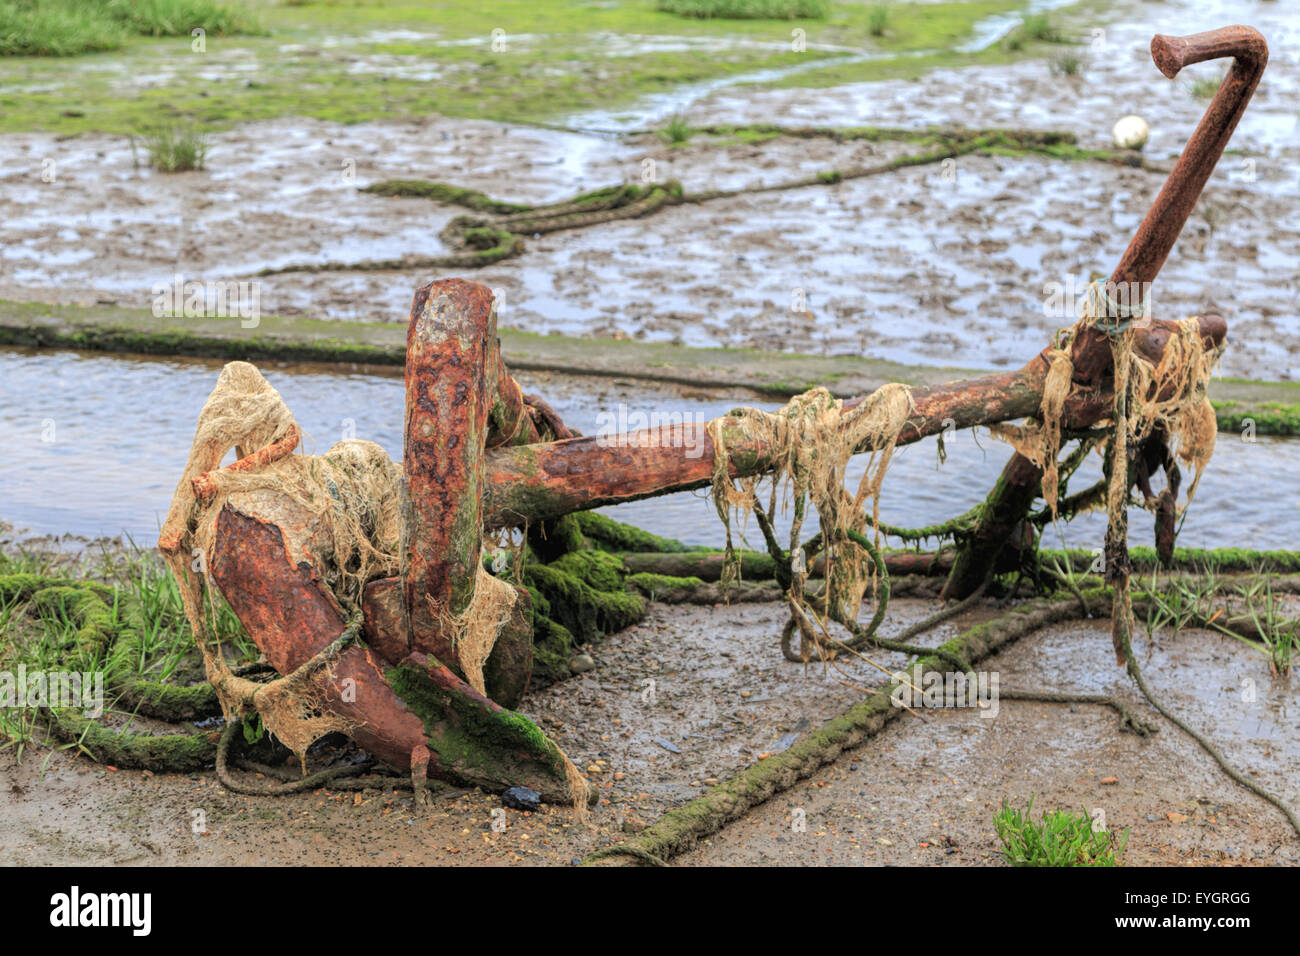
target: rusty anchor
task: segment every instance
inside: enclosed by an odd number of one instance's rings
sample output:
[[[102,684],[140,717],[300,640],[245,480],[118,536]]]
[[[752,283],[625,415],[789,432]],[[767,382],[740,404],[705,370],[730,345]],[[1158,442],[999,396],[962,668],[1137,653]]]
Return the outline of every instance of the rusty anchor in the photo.
[[[1137,290],[1139,304],[1166,260],[1257,87],[1269,57],[1266,39],[1254,28],[1236,25],[1183,37],[1155,36],[1151,43],[1151,55],[1159,71],[1172,80],[1186,65],[1229,56],[1234,62],[1106,285],[1112,288]],[[1020,453],[1011,456],[985,506],[981,520],[957,555],[942,595],[957,599],[971,594],[984,578],[984,570],[1017,535],[1039,490],[1044,470]],[[1102,327],[1082,328],[1072,344],[1073,392],[1098,392],[1107,385],[1112,371],[1112,355],[1108,335]],[[1221,347],[1226,339],[1227,325],[1221,316],[1212,314],[1200,317],[1204,346]],[[1147,331],[1159,337],[1150,341],[1158,355],[1174,332],[1172,325],[1156,322]],[[1157,541],[1162,550],[1172,549],[1172,512],[1166,506]],[[1109,319],[1123,322],[1135,302],[1108,304]],[[1118,542],[1111,541],[1108,549],[1119,558],[1107,564],[1121,570],[1128,558],[1119,554]],[[1098,421],[1110,411],[1110,403],[1097,407],[1092,422]],[[1048,349],[1035,360],[1046,367]]]
[[[501,358],[492,292],[480,283],[448,278],[423,285],[414,296],[407,336],[404,458],[394,507],[400,508],[401,537],[389,572],[363,581],[354,608],[346,608],[329,581],[327,529],[301,500],[271,489],[229,494],[216,515],[206,568],[192,564],[203,509],[240,478],[283,463],[302,440],[297,424],[283,416],[273,428],[253,419],[232,443],[239,457],[232,465],[219,466],[231,446],[192,454],[158,545],[186,593],[201,593],[210,577],[276,672],[310,682],[316,709],[334,716],[360,746],[393,767],[410,772],[419,792],[428,776],[499,790],[526,785],[555,803],[595,796],[569,760],[531,721],[511,711],[527,687],[533,661],[528,591],[512,586],[480,675],[465,665],[458,622],[477,607],[484,588],[502,586],[483,570],[484,533],[554,520],[579,510],[708,486],[714,477],[714,432],[726,438],[728,473],[737,478],[772,471],[777,450],[744,429],[739,418],[673,425],[604,438],[575,436],[541,401],[525,397]],[[1230,55],[1238,60],[1112,278],[1149,283],[1167,255],[1259,79],[1267,54],[1262,36],[1247,27],[1235,27],[1184,38],[1156,37],[1152,52],[1166,76],[1198,60]],[[1039,415],[1049,366],[1040,354],[1019,370],[912,390],[914,411],[895,440],[905,445],[953,426],[965,428]],[[1105,416],[1113,401],[1097,345],[1081,338],[1075,344],[1075,383],[1061,409],[1062,430],[1084,430]],[[1135,334],[1134,350],[1157,363],[1178,326],[1153,319]],[[1197,317],[1197,340],[1206,351],[1221,347],[1227,326],[1219,315]],[[270,387],[251,366],[234,362],[222,374]],[[1014,459],[1008,469],[1020,483],[1039,480]],[[209,678],[218,682],[221,665],[209,660]],[[359,611],[359,631],[348,628]]]

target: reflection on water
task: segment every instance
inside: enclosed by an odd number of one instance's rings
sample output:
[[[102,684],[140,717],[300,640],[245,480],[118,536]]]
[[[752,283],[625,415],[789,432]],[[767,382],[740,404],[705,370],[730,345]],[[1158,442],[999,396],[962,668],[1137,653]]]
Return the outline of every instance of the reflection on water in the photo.
[[[74,353],[0,350],[0,432],[6,440],[0,472],[0,518],[31,534],[128,535],[138,543],[152,545],[185,462],[198,414],[217,377],[221,362],[127,359]],[[1300,537],[1300,500],[1291,493],[1300,467],[1300,442],[1262,438],[1252,444],[1225,432],[1183,527],[1180,544],[1193,547],[1295,548]],[[309,436],[305,450],[320,453],[346,435],[375,441],[395,457],[401,455],[404,394],[399,376],[333,370],[276,368],[269,364],[262,369],[290,407]],[[939,466],[933,439],[898,449],[883,487],[881,520],[911,526],[935,523],[972,507],[989,490],[1008,455],[1008,446],[964,431],[948,439],[946,463]],[[737,405],[735,399],[689,398],[644,386],[596,379],[552,378],[540,382],[524,375],[524,388],[546,397],[568,424],[589,435],[611,416],[636,424],[637,413],[719,416]],[[724,536],[712,505],[702,491],[630,503],[605,510],[613,517],[694,544],[721,545]],[[1063,532],[1070,546],[1101,547],[1105,517],[1095,513],[1076,520]],[[1135,511],[1130,519],[1133,544],[1151,542],[1151,520]],[[1100,477],[1100,460],[1093,456],[1073,483],[1076,491]],[[858,479],[867,459],[859,455],[849,477]],[[1060,543],[1055,532],[1049,530],[1049,544]],[[771,410],[779,403],[754,402]]]

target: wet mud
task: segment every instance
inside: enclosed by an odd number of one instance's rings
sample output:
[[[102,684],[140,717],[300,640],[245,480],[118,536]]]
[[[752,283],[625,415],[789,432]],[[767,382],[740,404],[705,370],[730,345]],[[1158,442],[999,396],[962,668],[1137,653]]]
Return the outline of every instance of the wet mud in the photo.
[[[576,823],[567,807],[524,813],[501,807],[500,798],[475,791],[443,791],[427,814],[415,812],[408,793],[377,789],[357,794],[321,791],[281,798],[254,798],[227,793],[210,773],[159,775],[105,768],[67,752],[27,754],[18,766],[4,753],[0,811],[7,823],[0,844],[6,862],[95,864],[568,865],[594,848],[624,838],[726,777],[791,745],[798,736],[849,707],[885,676],[860,660],[836,669],[785,662],[775,643],[784,614],[777,604],[698,608],[655,606],[644,622],[588,649],[597,666],[586,674],[527,697],[521,707],[577,761],[601,790],[602,800],[586,823]],[[1002,801],[1105,812],[1108,827],[1129,830],[1127,863],[1296,865],[1300,844],[1274,810],[1225,779],[1199,749],[1167,723],[1149,740],[1119,733],[1109,710],[1003,701],[991,720],[971,710],[927,711],[892,722],[886,730],[682,857],[678,863],[1000,865],[991,817]],[[1256,779],[1293,802],[1300,796],[1292,769],[1300,746],[1300,718],[1291,688],[1270,682],[1266,663],[1239,643],[1208,632],[1190,631],[1136,644],[1149,681],[1179,713],[1203,730]],[[1107,628],[1080,622],[1043,630],[980,664],[1008,687],[1116,692],[1154,719],[1112,662]],[[930,601],[896,600],[881,633],[892,635],[934,609]],[[995,612],[985,606],[936,628],[923,641],[935,644]],[[902,658],[878,651],[868,656],[886,670],[901,666]],[[1241,701],[1245,681],[1254,681],[1255,701]],[[807,828],[791,827],[797,809]]]

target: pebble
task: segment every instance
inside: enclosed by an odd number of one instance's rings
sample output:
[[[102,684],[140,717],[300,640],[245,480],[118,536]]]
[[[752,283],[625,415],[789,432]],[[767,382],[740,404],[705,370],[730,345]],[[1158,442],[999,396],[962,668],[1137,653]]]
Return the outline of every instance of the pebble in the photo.
[[[593,670],[596,666],[594,659],[588,654],[583,653],[576,656],[569,663],[570,670],[575,674],[581,674]]]
[[[502,802],[506,807],[518,810],[535,812],[541,810],[541,803],[540,794],[533,789],[521,786],[516,786],[508,789],[501,795]]]

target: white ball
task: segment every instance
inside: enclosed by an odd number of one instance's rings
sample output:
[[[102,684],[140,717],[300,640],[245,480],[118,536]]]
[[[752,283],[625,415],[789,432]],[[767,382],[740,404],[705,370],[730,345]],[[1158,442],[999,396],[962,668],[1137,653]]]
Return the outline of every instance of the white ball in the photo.
[[[1112,136],[1115,146],[1119,148],[1141,150],[1145,145],[1149,136],[1149,128],[1147,123],[1141,118],[1135,115],[1128,115],[1117,121],[1112,130]]]

